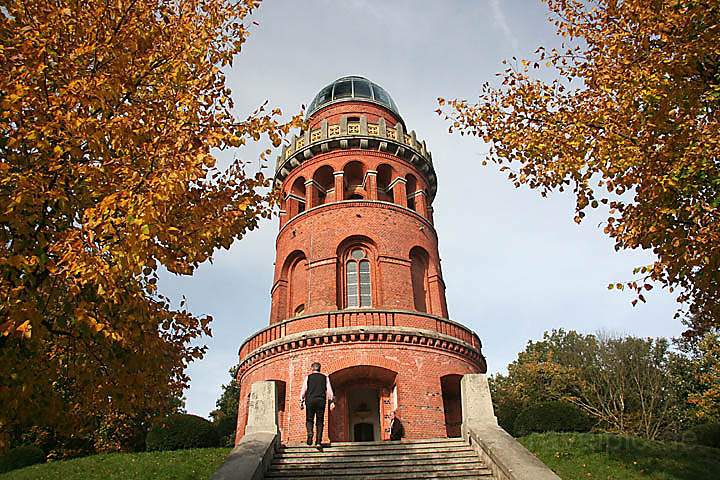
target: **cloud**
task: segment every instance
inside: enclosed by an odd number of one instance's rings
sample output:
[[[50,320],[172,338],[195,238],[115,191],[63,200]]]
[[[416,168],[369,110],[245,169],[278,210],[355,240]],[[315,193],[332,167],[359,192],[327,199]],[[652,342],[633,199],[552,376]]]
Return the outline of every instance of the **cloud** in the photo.
[[[490,4],[492,9],[493,15],[495,22],[510,43],[515,54],[519,49],[519,43],[517,38],[513,31],[508,24],[507,19],[501,7],[501,0],[490,0]]]

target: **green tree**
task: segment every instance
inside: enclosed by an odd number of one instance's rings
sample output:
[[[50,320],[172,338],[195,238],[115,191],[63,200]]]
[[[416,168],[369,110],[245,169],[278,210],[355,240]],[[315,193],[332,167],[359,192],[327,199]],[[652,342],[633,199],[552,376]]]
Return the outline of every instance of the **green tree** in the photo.
[[[511,415],[503,418],[506,411],[515,415],[530,406],[554,400],[564,400],[573,403],[595,419],[598,428],[608,431],[636,435],[652,439],[667,436],[677,436],[687,426],[688,414],[687,393],[682,384],[682,378],[688,359],[671,351],[667,339],[659,339],[597,335],[583,335],[573,331],[556,330],[545,333],[542,340],[528,343],[527,347],[508,368],[508,374],[493,377],[492,382],[499,419],[507,426],[515,422]]]
[[[222,385],[222,394],[216,402],[216,409],[210,413],[217,430],[226,446],[232,446],[234,442],[237,424],[240,390],[237,381],[238,364],[229,370],[231,379],[229,383]]]

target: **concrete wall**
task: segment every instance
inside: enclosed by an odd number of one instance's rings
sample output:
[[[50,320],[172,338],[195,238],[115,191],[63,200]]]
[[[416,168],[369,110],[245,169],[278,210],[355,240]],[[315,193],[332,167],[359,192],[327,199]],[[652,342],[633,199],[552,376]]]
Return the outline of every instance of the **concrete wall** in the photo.
[[[476,450],[481,458],[488,467],[492,469],[496,480],[562,480],[558,476],[516,440],[498,425],[493,409],[488,381],[484,374],[471,374],[464,376],[461,382],[461,392],[463,408],[463,435]]]

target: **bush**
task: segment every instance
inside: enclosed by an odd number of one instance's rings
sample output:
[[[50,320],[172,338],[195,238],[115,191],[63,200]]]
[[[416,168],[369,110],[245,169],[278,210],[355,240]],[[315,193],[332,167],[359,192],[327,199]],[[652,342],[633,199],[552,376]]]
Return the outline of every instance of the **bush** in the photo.
[[[561,401],[551,401],[532,405],[523,410],[518,416],[515,421],[513,432],[516,436],[524,436],[534,432],[585,432],[590,430],[593,424],[589,416],[583,412],[577,407],[567,402]]]
[[[157,421],[150,430],[146,438],[146,446],[148,451],[166,451],[183,449],[216,447],[220,445],[218,434],[210,421],[198,416],[186,414],[176,414]]]
[[[704,424],[698,425],[690,429],[686,435],[686,438],[693,443],[696,443],[700,445],[716,448],[720,448],[720,423],[708,423]]]
[[[31,445],[24,446],[21,446],[11,449],[3,455],[0,455],[0,473],[2,473],[36,464],[45,462],[45,455],[42,449]]]
[[[516,419],[523,409],[521,402],[507,401],[507,400],[494,404],[494,410],[499,426],[512,435],[514,435],[514,427]]]
[[[228,447],[234,446],[235,437],[237,422],[237,416],[224,416],[213,422],[221,442],[221,446]]]

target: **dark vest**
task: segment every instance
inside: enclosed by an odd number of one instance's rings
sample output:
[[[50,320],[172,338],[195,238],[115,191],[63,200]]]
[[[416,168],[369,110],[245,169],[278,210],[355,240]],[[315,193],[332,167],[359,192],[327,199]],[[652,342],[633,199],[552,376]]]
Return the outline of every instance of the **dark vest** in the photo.
[[[321,373],[313,373],[308,376],[307,384],[306,397],[308,401],[312,399],[326,399],[326,376]]]

